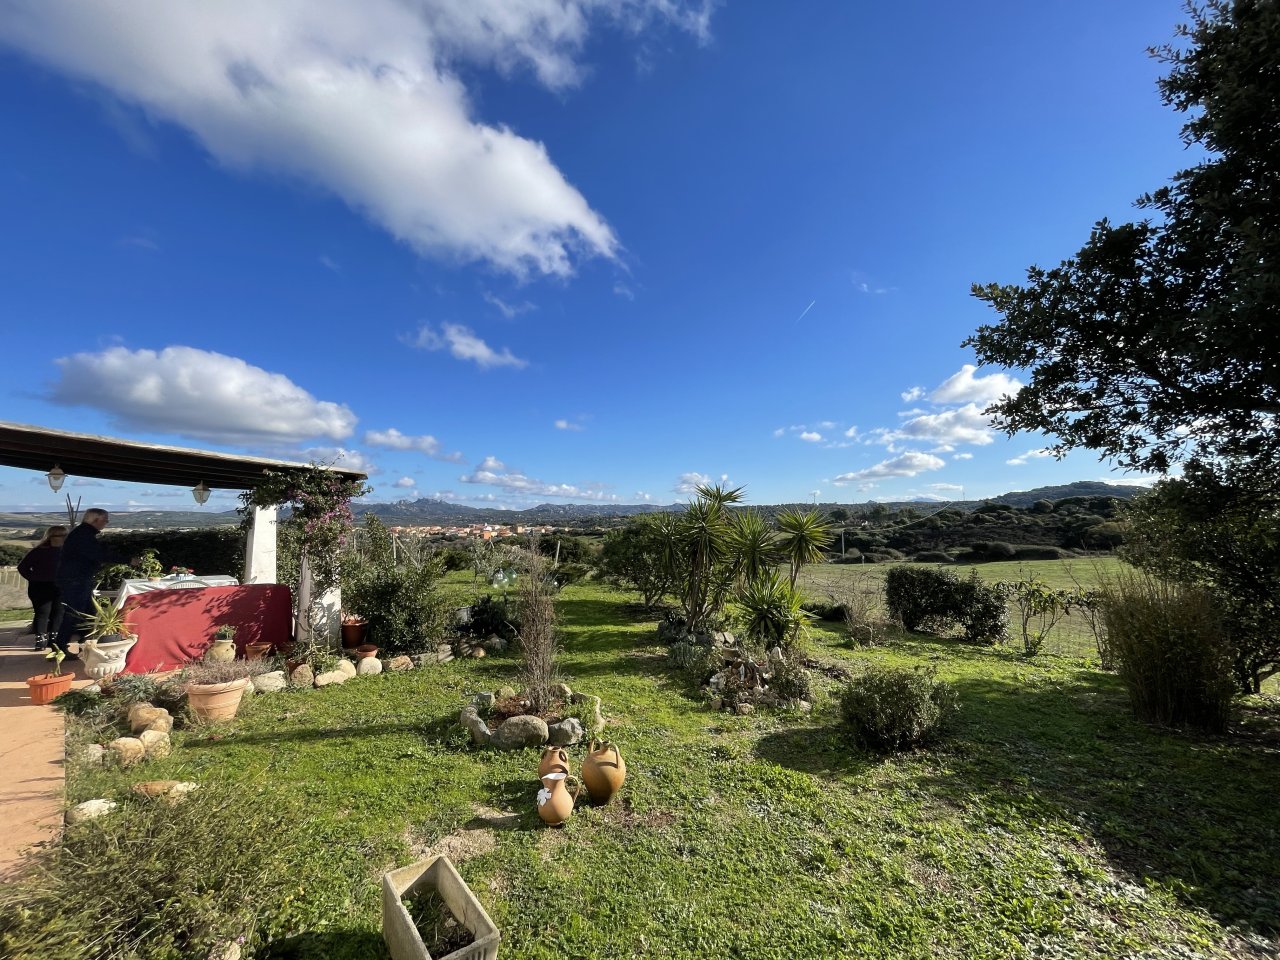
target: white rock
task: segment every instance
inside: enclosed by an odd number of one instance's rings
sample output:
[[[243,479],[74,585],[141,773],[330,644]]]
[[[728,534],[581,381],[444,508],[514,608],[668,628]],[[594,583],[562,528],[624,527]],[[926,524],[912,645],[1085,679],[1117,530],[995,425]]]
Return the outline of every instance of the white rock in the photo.
[[[105,763],[106,755],[106,747],[100,744],[88,744],[82,753],[82,760],[85,764],[93,766],[101,766]]]
[[[146,750],[141,740],[131,737],[121,737],[111,742],[108,746],[116,761],[122,767],[129,767],[143,760],[146,755]]]
[[[65,819],[68,824],[78,824],[110,813],[116,809],[118,805],[114,800],[102,798],[85,801],[66,811]]]
[[[338,661],[335,669],[343,672],[349,677],[353,677],[357,675],[357,666],[351,661],[345,658]]]
[[[362,676],[376,675],[383,672],[383,666],[381,661],[375,657],[366,657],[361,659],[356,669],[358,674]]]
[[[314,678],[314,685],[318,688],[326,687],[330,685],[339,685],[346,682],[350,677],[345,671],[337,670],[322,672]]]
[[[287,680],[283,669],[262,674],[253,678],[252,685],[258,693],[274,692],[285,689],[287,685]]]
[[[241,947],[236,943],[232,941],[221,941],[215,944],[208,955],[207,960],[240,960],[241,954]]]
[[[168,732],[148,730],[142,732],[138,738],[142,743],[147,759],[167,757],[171,751],[171,742]]]

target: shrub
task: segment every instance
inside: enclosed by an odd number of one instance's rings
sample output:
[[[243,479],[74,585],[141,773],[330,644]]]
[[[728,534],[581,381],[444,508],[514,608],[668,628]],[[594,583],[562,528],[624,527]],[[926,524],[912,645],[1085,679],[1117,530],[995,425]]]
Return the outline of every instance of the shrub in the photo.
[[[744,633],[749,639],[766,647],[780,646],[784,650],[790,650],[799,643],[802,630],[813,617],[802,606],[802,596],[788,580],[775,572],[748,584],[739,592],[737,600],[741,609]]]
[[[436,556],[423,552],[406,550],[399,563],[388,531],[376,516],[367,513],[363,532],[366,542],[363,555],[349,557],[343,567],[344,607],[368,620],[368,639],[389,653],[414,652],[422,649],[442,631],[448,619],[447,604],[434,588],[442,570],[442,561]]]
[[[829,602],[806,600],[802,605],[803,610],[819,620],[829,622],[837,622],[846,621],[848,610],[843,602],[837,602],[833,596]]]
[[[496,598],[492,595],[486,595],[479,598],[472,606],[467,629],[472,635],[485,638],[496,635],[509,641],[514,640],[519,631],[519,616],[511,603],[505,598]]]
[[[952,574],[932,569],[901,566],[889,570],[885,578],[885,602],[891,617],[901,622],[906,630],[915,631],[925,627],[944,627],[951,619],[951,597],[956,579]]]
[[[912,559],[914,562],[923,563],[951,563],[952,559],[950,555],[942,551],[933,550],[918,552]]]
[[[239,577],[244,567],[244,536],[239,527],[233,525],[190,530],[110,531],[104,532],[102,539],[108,558],[114,561],[126,562],[139,557],[147,550],[153,550],[165,570],[174,565],[192,568],[198,574],[228,574]]]
[[[965,640],[971,643],[996,644],[1004,642],[1007,636],[1006,614],[1007,610],[1005,595],[1000,588],[986,584],[974,573],[966,580],[957,580],[952,587],[953,612],[964,630]]]
[[[674,643],[668,648],[668,658],[673,667],[684,672],[697,676],[700,680],[710,669],[712,648],[704,644],[682,640]]]
[[[958,712],[958,699],[953,688],[947,683],[937,680],[932,670],[913,670],[872,666],[866,672],[850,681],[841,693],[840,708],[843,722],[857,743],[866,748],[882,752],[899,751],[927,743],[939,737]]]
[[[1102,587],[1102,607],[1110,651],[1136,717],[1168,726],[1189,726],[1213,732],[1226,730],[1234,688],[1229,645],[1223,627],[1222,612],[1206,589],[1159,580],[1148,575],[1129,575]]]
[[[781,701],[799,700],[812,701],[813,696],[809,672],[803,666],[791,660],[786,660],[776,665],[768,686]]]
[[[586,578],[591,572],[593,568],[583,563],[574,562],[570,563],[563,563],[553,571],[553,577],[561,586],[578,582]]]
[[[1070,552],[1059,547],[1046,545],[1026,545],[1015,548],[1014,559],[1019,561],[1052,560],[1066,559],[1071,556]]]

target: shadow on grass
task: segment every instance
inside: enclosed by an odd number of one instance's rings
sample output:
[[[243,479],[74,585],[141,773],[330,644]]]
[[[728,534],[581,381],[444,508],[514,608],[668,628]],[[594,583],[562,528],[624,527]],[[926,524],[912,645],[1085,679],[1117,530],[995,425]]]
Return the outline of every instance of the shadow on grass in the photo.
[[[987,677],[956,680],[963,717],[954,739],[957,749],[948,754],[945,772],[926,775],[919,788],[977,811],[995,822],[1023,822],[1031,829],[1056,821],[1064,832],[1084,831],[1102,847],[1115,870],[1140,882],[1150,877],[1189,905],[1205,910],[1222,922],[1273,937],[1280,932],[1280,861],[1273,855],[1280,832],[1280,768],[1275,751],[1242,738],[1201,736],[1157,729],[1132,719],[1114,678],[1081,672],[1074,681],[1029,685]],[[803,744],[783,742],[775,750],[783,756],[791,745],[803,757]]]
[[[390,954],[380,934],[366,930],[331,931],[304,933],[278,940],[266,945],[255,955],[268,960],[376,960],[380,958],[389,958]]]
[[[204,748],[213,749],[236,746],[296,742],[310,742],[346,739],[356,741],[405,734],[415,734],[433,741],[449,738],[454,731],[461,733],[454,717],[445,717],[419,722],[368,724],[358,724],[347,727],[326,726],[320,727],[278,728],[266,731],[248,732],[211,730],[201,736],[189,737],[183,747],[197,749]]]
[[[757,757],[791,769],[819,776],[841,776],[858,775],[881,762],[877,756],[859,751],[843,734],[837,726],[809,726],[781,730],[761,737],[756,743],[754,752]]]

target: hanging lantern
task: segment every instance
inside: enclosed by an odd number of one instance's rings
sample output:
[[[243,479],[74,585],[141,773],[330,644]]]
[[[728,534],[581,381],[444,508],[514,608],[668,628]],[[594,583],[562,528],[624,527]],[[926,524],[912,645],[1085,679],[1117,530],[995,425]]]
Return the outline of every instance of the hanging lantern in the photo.
[[[203,505],[208,501],[211,491],[202,479],[191,491],[193,496],[198,505]]]
[[[64,483],[66,475],[59,465],[55,464],[54,466],[46,475],[47,480],[52,491],[56,493],[60,490]]]

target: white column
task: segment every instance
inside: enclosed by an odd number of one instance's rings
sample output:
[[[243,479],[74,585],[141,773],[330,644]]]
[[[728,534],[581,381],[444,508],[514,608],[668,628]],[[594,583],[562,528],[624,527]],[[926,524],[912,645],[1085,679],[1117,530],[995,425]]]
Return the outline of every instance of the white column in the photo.
[[[277,527],[278,507],[255,507],[246,547],[246,559],[243,583],[278,584],[277,561]]]

